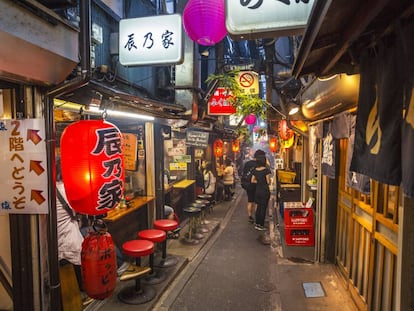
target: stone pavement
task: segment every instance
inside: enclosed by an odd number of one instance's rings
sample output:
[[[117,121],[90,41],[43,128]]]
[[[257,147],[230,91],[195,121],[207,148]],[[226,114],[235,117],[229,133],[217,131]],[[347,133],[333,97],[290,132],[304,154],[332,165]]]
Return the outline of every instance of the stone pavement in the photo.
[[[167,279],[163,283],[153,286],[157,293],[155,299],[143,305],[128,305],[118,301],[117,294],[123,286],[131,286],[134,281],[120,282],[115,293],[108,299],[92,303],[86,310],[134,310],[141,311],[187,310],[191,311],[238,310],[300,311],[313,310],[332,310],[341,306],[341,311],[352,311],[356,310],[345,287],[341,278],[333,265],[313,263],[314,247],[288,247],[284,244],[283,223],[276,225],[280,221],[277,214],[271,214],[268,220],[268,231],[263,233],[255,231],[252,225],[248,224],[245,210],[246,196],[242,189],[238,188],[233,201],[220,202],[214,208],[212,213],[208,215],[210,233],[196,245],[186,245],[180,240],[169,240],[167,251],[178,258],[178,264],[174,267],[166,269]],[[187,229],[186,223],[181,232],[182,238]],[[254,278],[258,278],[256,285],[249,284]],[[254,258],[254,254],[261,254],[262,256]],[[232,275],[228,276],[230,270]]]

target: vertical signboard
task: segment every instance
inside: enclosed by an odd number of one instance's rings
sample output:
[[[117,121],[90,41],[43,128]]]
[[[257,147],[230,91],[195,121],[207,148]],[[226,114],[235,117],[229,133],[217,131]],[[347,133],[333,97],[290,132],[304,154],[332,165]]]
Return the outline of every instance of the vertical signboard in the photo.
[[[48,213],[47,163],[46,147],[45,140],[45,128],[43,119],[24,119],[22,120],[0,120],[0,144],[2,147],[0,151],[1,156],[0,161],[1,177],[0,182],[0,203],[1,205],[0,214],[44,214]]]

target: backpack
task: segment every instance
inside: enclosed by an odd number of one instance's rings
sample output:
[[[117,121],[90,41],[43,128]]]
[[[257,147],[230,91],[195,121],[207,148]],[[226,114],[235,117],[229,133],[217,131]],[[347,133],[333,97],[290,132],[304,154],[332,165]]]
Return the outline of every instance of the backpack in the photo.
[[[241,179],[241,185],[243,189],[247,189],[251,184],[251,180],[253,172],[253,170],[256,168],[253,166],[246,168],[243,171],[243,173]]]

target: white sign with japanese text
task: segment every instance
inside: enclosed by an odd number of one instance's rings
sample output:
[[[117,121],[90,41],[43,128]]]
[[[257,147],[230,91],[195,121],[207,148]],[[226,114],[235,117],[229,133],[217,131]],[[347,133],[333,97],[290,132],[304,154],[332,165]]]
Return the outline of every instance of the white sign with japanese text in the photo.
[[[314,2],[313,0],[254,0],[250,1],[234,0],[225,0],[226,11],[226,27],[231,37],[247,39],[262,37],[271,37],[293,35],[303,33]]]
[[[121,20],[119,24],[119,59],[121,64],[125,66],[148,65],[173,64],[179,64],[183,62],[183,38],[182,19],[180,14],[171,14],[169,15],[160,15],[148,17],[125,19]]]
[[[1,157],[0,162],[1,175],[0,186],[0,214],[48,214],[47,161],[45,137],[45,123],[44,119],[23,119],[21,120],[0,120],[0,144],[2,147],[0,153]]]

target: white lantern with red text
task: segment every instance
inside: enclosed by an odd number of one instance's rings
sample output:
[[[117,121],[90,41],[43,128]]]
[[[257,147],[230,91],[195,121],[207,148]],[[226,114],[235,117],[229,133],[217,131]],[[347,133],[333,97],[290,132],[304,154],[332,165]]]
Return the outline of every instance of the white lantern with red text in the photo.
[[[124,179],[124,165],[122,147],[122,137],[120,131],[115,125],[103,120],[82,120],[69,125],[62,134],[60,146],[61,152],[61,162],[62,178],[64,183],[66,195],[70,206],[76,211],[83,214],[92,215],[98,215],[103,214],[116,207],[119,203],[123,195]]]

